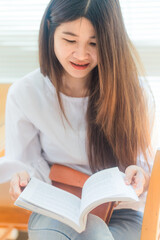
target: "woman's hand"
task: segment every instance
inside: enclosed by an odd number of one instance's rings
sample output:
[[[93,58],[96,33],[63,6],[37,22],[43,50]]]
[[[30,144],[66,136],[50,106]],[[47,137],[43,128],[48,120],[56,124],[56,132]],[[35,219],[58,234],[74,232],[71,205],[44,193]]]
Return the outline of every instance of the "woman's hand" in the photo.
[[[134,165],[130,165],[132,166],[128,166],[125,171],[125,182],[128,186],[130,183],[133,187],[137,195],[138,196],[139,196],[146,191],[147,191],[149,184],[150,177],[141,167]]]
[[[9,193],[10,193],[12,200],[14,200],[15,201],[19,196],[28,183],[30,179],[30,178],[29,174],[25,171],[21,172],[20,172],[14,175],[11,180],[10,185]]]

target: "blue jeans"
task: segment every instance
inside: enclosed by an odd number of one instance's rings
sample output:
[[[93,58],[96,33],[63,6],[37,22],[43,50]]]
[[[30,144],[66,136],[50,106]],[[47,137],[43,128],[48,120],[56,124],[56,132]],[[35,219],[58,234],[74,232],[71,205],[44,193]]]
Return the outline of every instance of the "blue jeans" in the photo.
[[[108,226],[104,223],[104,221],[95,215],[89,214],[85,231],[79,234],[74,230],[68,226],[58,221],[42,215],[35,213],[32,214],[29,221],[28,229],[29,239],[32,240],[140,240],[141,229],[143,216],[141,212],[139,212],[129,209],[122,209],[120,210],[115,210],[112,215],[110,222]]]

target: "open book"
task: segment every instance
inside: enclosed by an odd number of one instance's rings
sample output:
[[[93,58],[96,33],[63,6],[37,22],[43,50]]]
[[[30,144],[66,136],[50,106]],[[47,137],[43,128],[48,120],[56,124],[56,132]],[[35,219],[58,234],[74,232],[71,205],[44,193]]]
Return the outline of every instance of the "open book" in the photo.
[[[17,200],[16,199],[15,205],[44,215],[58,220],[68,225],[74,229],[79,233],[85,230],[87,218],[88,213],[93,209],[98,206],[105,202],[118,201],[138,201],[138,197],[131,186],[127,186],[124,181],[124,176],[117,167],[103,170],[93,174],[88,178],[83,187],[81,199],[70,193],[46,183],[39,180],[33,177],[30,181]]]

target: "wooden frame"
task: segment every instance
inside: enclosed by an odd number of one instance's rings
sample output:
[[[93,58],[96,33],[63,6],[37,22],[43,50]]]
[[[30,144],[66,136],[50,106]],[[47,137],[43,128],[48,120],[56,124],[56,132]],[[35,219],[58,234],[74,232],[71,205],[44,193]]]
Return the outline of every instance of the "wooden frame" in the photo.
[[[27,230],[29,217],[30,217],[31,212],[20,208],[15,206],[14,207],[14,202],[10,199],[9,192],[9,182],[2,184],[0,184],[0,207],[0,228],[2,228],[6,229],[3,234],[0,238],[0,240],[4,240],[8,238],[7,237],[11,232],[14,228],[20,230],[28,231]]]
[[[153,168],[150,181],[147,197],[144,214],[142,228],[141,236],[141,240],[160,240],[160,185],[159,187],[160,181],[160,150],[158,150],[156,154]]]

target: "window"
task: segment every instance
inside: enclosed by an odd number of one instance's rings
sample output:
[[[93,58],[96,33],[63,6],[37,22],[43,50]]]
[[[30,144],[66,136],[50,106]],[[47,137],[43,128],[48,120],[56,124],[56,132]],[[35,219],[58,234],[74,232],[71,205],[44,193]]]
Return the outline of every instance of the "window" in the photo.
[[[37,54],[38,46],[38,32],[41,18],[43,14],[44,10],[47,5],[49,1],[43,0],[1,0],[0,3],[0,82],[12,82],[18,78],[22,77],[27,73],[38,67],[38,52]]]
[[[120,0],[120,3],[122,8],[124,20],[125,21],[128,32],[132,40],[139,45],[143,45],[141,44],[148,45],[160,45],[160,1],[158,0],[151,0],[153,1],[147,0]]]
[[[160,61],[160,1],[158,0],[120,0],[121,5],[124,18],[124,22],[125,22],[128,33],[131,39],[137,48],[142,60],[145,67],[146,71],[149,76],[160,76],[160,69],[159,65]]]
[[[7,82],[13,81],[38,67],[38,32],[41,18],[46,7],[49,1],[47,0],[1,0],[0,3],[0,71],[0,82]],[[120,0],[125,23],[129,35],[138,50],[149,76],[160,76],[160,69],[159,65],[160,59],[160,0]]]

